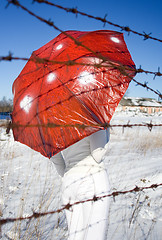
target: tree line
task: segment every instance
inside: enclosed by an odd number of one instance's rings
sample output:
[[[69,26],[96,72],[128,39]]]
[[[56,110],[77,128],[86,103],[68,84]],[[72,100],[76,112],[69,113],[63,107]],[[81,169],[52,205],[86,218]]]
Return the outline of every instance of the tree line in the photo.
[[[0,112],[12,112],[13,106],[13,100],[12,99],[8,99],[5,97],[3,97],[0,101]]]

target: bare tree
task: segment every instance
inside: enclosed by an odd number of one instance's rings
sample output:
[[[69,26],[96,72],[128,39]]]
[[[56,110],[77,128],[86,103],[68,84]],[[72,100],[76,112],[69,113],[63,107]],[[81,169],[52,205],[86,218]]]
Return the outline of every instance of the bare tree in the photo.
[[[11,112],[12,111],[13,103],[12,99],[8,99],[4,96],[2,99],[1,101],[0,99],[0,112]]]

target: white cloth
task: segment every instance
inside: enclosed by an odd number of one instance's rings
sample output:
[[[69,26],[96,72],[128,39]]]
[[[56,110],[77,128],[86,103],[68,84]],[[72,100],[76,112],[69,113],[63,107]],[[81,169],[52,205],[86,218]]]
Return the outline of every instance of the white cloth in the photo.
[[[102,240],[106,239],[106,237],[108,222],[109,198],[104,196],[109,194],[109,184],[107,172],[103,162],[99,163],[99,164],[95,162],[93,158],[90,156],[85,159],[81,161],[73,168],[64,174],[62,188],[62,196],[63,204],[65,205],[69,203],[74,205],[68,210],[65,210],[68,225],[69,235],[68,240]],[[102,196],[104,197],[96,201],[86,201],[89,199],[93,199],[95,195],[97,197]],[[83,201],[83,203],[79,203],[77,202]],[[74,204],[76,202],[79,204]]]
[[[88,201],[86,200],[91,199],[95,196],[106,196],[109,192],[109,186],[108,175],[103,161],[102,160],[104,155],[106,151],[106,145],[109,140],[109,130],[101,130],[95,133],[90,136],[85,138],[73,145],[63,151],[50,159],[55,163],[58,174],[63,177],[62,180],[62,196],[63,204],[65,205],[69,203],[73,205],[69,210],[65,210],[68,226],[69,236],[68,240],[104,240],[106,236],[106,231],[108,215],[109,203],[109,197],[103,197],[102,199],[95,201]],[[74,203],[82,201],[82,203],[74,204]]]
[[[105,130],[101,130],[87,137],[72,145],[66,149],[52,157],[51,159],[52,161],[55,165],[57,171],[60,176],[63,176],[65,172],[69,171],[72,168],[79,162],[87,157],[91,155],[94,159],[96,162],[100,163],[102,160],[102,158],[106,152],[106,144],[108,143],[110,134],[109,129],[109,128]]]

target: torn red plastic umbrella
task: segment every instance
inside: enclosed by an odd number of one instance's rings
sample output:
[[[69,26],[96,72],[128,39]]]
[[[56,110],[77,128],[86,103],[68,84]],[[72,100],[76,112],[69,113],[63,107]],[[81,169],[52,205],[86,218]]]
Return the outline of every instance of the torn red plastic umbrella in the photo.
[[[104,30],[90,32],[70,31],[62,33],[44,46],[34,52],[22,71],[13,84],[14,102],[14,107],[12,115],[13,127],[13,132],[15,140],[25,144],[49,158],[53,155],[66,148],[72,144],[93,133],[108,126],[109,123],[118,104],[126,91],[131,80],[135,74],[135,66],[123,38],[123,34],[117,32]]]

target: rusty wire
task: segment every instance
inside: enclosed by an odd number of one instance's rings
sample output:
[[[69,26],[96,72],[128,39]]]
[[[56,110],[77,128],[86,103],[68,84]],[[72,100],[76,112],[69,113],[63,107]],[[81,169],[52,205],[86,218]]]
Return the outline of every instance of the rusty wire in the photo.
[[[115,200],[116,196],[139,192],[150,189],[156,190],[155,189],[162,186],[162,182],[158,184],[153,184],[149,186],[145,187],[141,187],[137,186],[129,190],[121,191],[117,191],[101,196],[94,196],[93,198],[82,201],[79,201],[72,204],[68,204],[59,209],[53,211],[45,212],[34,212],[30,216],[13,218],[0,218],[0,226],[8,223],[25,220],[36,219],[45,216],[61,212],[66,209],[67,211],[74,205],[86,202],[93,201],[97,201],[103,198],[108,197],[113,197]],[[78,14],[101,21],[101,22],[110,24],[121,29],[121,30],[125,31],[129,33],[131,32],[140,36],[144,37],[145,40],[150,39],[162,42],[162,40],[155,38],[151,37],[150,35],[146,33],[142,34],[132,30],[128,27],[123,27],[119,25],[106,20],[106,17],[102,18],[93,16],[79,11],[75,8],[65,8],[59,5],[50,2],[45,0],[33,0],[36,2],[41,3],[45,3],[62,9],[66,11],[71,13]],[[16,128],[27,127],[45,127],[43,128],[52,127],[76,127],[84,128],[88,126],[84,125],[60,125],[51,123],[38,125],[40,124],[33,125],[33,124],[24,125],[18,124],[14,124],[10,122],[0,124],[0,127],[5,127],[8,133],[10,129]],[[162,124],[153,124],[152,122],[148,123],[134,124],[130,124],[129,122],[126,124],[111,124],[105,123],[105,125],[93,125],[93,127],[112,127],[110,128],[119,127],[125,128],[140,127],[147,127],[151,131],[153,127],[161,127]],[[8,0],[8,2],[20,7],[27,12],[42,21],[53,27],[57,30],[65,34],[65,33],[51,22],[44,19],[36,15],[29,10],[23,6],[16,0]],[[13,57],[11,53],[9,55],[0,57],[0,61],[23,60],[28,61],[29,59],[27,58]],[[157,76],[162,76],[162,74],[158,68],[157,72],[146,71],[141,68],[136,69],[136,73],[140,73],[153,74],[155,78]],[[136,84],[141,86],[153,92],[162,98],[162,94],[149,87],[146,83],[141,83],[133,79]],[[77,63],[72,60],[64,62],[53,61],[54,64],[64,64],[68,66],[72,66],[75,64],[81,65],[81,63]],[[71,38],[78,46],[80,45],[86,47],[76,40]],[[37,59],[38,62],[42,62],[49,61],[48,59]],[[101,57],[103,56],[98,56],[104,61],[106,60]],[[102,67],[98,66],[93,64],[94,67]]]
[[[30,216],[10,218],[1,218],[0,221],[0,226],[5,224],[18,221],[29,220],[34,218],[36,219],[40,217],[41,217],[58,213],[62,212],[64,210],[70,210],[71,207],[75,205],[81,204],[87,202],[91,202],[100,200],[107,197],[113,197],[114,201],[116,197],[122,195],[126,195],[126,194],[139,192],[150,189],[156,190],[155,189],[162,186],[162,183],[157,183],[149,186],[142,187],[136,186],[133,188],[129,190],[121,191],[115,191],[109,194],[106,194],[102,196],[98,196],[94,195],[93,198],[87,199],[86,200],[78,201],[72,204],[69,203],[61,208],[53,211],[45,212],[33,212]]]
[[[99,58],[105,63],[105,61],[108,61],[102,55],[95,52],[88,47],[86,46],[66,32],[65,32],[55,25],[51,20],[47,20],[37,15],[25,7],[21,4],[20,4],[18,0],[7,0],[8,2],[8,4],[12,4],[18,6],[29,14],[36,18],[42,22],[46,23],[48,25],[61,33],[62,33],[69,38],[74,41],[77,46],[80,46],[84,48],[94,54],[94,56],[98,57]],[[136,84],[143,87],[159,96],[160,100],[162,97],[162,95],[160,91],[152,89],[153,88],[149,87],[147,82],[141,83],[134,79],[132,79]],[[146,73],[154,74],[154,78],[157,76],[161,76],[161,74],[159,70],[157,71],[159,72],[154,72],[154,73],[150,71],[146,71]],[[12,59],[12,57],[11,52],[6,58],[4,57],[0,58],[0,60],[9,60],[10,62]],[[123,66],[119,66],[118,69],[127,76],[129,77],[123,68]],[[74,64],[73,61],[69,60],[71,61],[67,61],[67,64],[72,65]],[[140,73],[145,72],[140,67],[137,72]],[[44,0],[40,0],[37,2],[44,2]],[[115,65],[109,62],[113,67]],[[22,60],[25,60],[25,58],[22,58]],[[146,39],[147,39],[146,35],[145,38]],[[17,59],[18,61],[18,58]]]
[[[122,26],[120,25],[107,20],[106,17],[108,15],[104,14],[106,15],[102,18],[103,17],[96,17],[92,15],[86,13],[78,10],[77,8],[72,8],[64,7],[60,5],[56,4],[46,0],[33,0],[33,2],[42,3],[55,7],[74,14],[77,16],[78,15],[86,16],[86,17],[97,20],[98,21],[100,21],[105,24],[104,25],[104,27],[106,23],[128,33],[128,34],[132,33],[140,36],[143,37],[144,40],[150,39],[155,40],[161,42],[162,42],[162,40],[151,36],[151,33],[148,34],[143,31],[143,33],[140,33],[136,31],[131,29],[130,27],[126,26]]]
[[[126,72],[126,70],[133,71],[136,73],[143,73],[150,74],[154,75],[154,78],[158,76],[161,77],[162,75],[162,74],[158,68],[158,72],[154,72],[142,69],[141,67],[135,70],[132,70],[132,69],[125,66],[118,66],[112,63],[108,62],[104,59],[104,61],[98,64],[93,64],[79,63],[74,60],[62,61],[48,60],[50,59],[36,57],[34,58],[17,57],[13,57],[11,53],[8,54],[10,55],[4,56],[0,56],[0,61],[7,61],[18,60],[31,61],[35,61],[39,63],[49,63],[49,62],[53,64],[63,64],[67,66],[81,65],[88,66],[92,66],[96,68],[107,67],[111,67],[109,66],[116,68],[120,71],[125,75],[129,77],[129,76]],[[142,83],[133,78],[131,80],[133,81],[138,85],[152,92],[157,95],[161,100],[162,96],[161,92],[150,87],[149,87],[147,82]],[[99,58],[101,57],[99,56],[98,56]],[[106,63],[107,65],[104,64]]]
[[[11,3],[19,7],[30,14],[31,15],[35,17],[41,21],[51,26],[60,32],[64,34],[75,42],[76,45],[84,47],[86,49],[102,60],[103,61],[99,64],[89,64],[79,63],[74,60],[71,60],[63,62],[50,60],[46,59],[42,59],[37,57],[33,58],[27,58],[13,57],[11,53],[10,52],[8,56],[1,56],[0,58],[1,62],[2,60],[6,61],[17,60],[23,60],[28,61],[26,60],[36,61],[39,63],[45,63],[50,62],[54,64],[61,64],[69,66],[72,66],[76,64],[81,65],[89,65],[93,66],[97,68],[101,68],[104,63],[104,67],[112,67],[117,68],[120,72],[128,77],[136,83],[136,85],[142,86],[144,88],[155,93],[156,94],[161,98],[162,98],[162,94],[157,90],[155,90],[150,87],[149,87],[147,82],[142,83],[137,81],[137,80],[131,78],[126,72],[126,70],[128,70],[126,66],[117,66],[112,63],[108,62],[108,64],[109,65],[105,66],[105,63],[107,63],[107,61],[102,55],[98,55],[98,54],[87,47],[67,33],[58,28],[54,23],[39,16],[32,12],[28,9],[22,5],[20,4],[18,0],[7,0],[9,5]],[[133,70],[131,70],[136,72],[134,73],[140,73],[153,74],[155,79],[156,76],[162,76],[162,74],[159,68],[157,72],[147,71],[149,70],[144,70],[140,67],[139,69]],[[44,0],[35,0],[40,3],[44,3],[48,4],[61,8],[65,10],[70,11],[68,7],[68,9],[60,6],[61,5],[54,4]],[[133,127],[128,125],[121,126],[124,127]],[[148,125],[144,124],[137,126],[147,126],[148,128]],[[104,86],[104,88],[108,88],[110,86]],[[51,124],[47,126],[55,126]],[[28,125],[31,126],[30,122]],[[81,93],[78,94],[82,94],[82,91]],[[82,12],[77,12],[80,13]],[[41,96],[36,96],[39,97]],[[14,127],[16,126],[11,126]]]
[[[62,61],[48,60],[50,59],[36,57],[33,59],[32,59],[25,57],[19,57],[13,56],[13,55],[10,51],[9,54],[5,56],[0,56],[0,61],[10,61],[15,60],[30,61],[34,61],[40,63],[48,63],[59,64],[63,64],[68,66],[79,65],[89,66],[93,66],[97,68],[103,67],[102,66],[103,63],[104,63],[104,66],[105,67],[109,66],[107,64],[106,66],[104,62],[103,62],[99,63],[94,64],[80,63],[75,61],[75,60]],[[161,77],[162,75],[161,71],[160,73],[160,68],[158,68],[158,71],[154,71],[144,70],[140,65],[140,67],[133,70],[132,71],[135,71],[136,74],[141,73],[149,74],[154,75],[154,80],[157,77]],[[132,70],[129,68],[130,72]],[[124,68],[128,69],[127,67]]]
[[[28,9],[19,3],[19,1],[15,0],[7,0],[9,4],[11,3],[19,7],[30,14],[31,15],[43,22],[51,26],[58,31],[62,33],[66,36],[73,40],[77,46],[81,46],[83,47],[94,54],[96,56],[101,59],[104,63],[106,60],[101,54],[97,54],[86,46],[84,45],[73,37],[59,28],[52,22],[41,17],[32,12]],[[133,79],[134,82],[138,85],[143,87],[159,96],[159,98],[162,98],[162,94],[157,90],[155,90],[148,86],[148,84],[146,81],[143,83],[138,82],[137,80]],[[1,57],[0,59],[2,60],[6,60],[10,61],[12,60],[12,56],[10,53],[9,55],[5,57]],[[74,65],[74,62],[70,60],[65,63],[69,65]],[[118,69],[123,72],[127,75],[124,68],[119,66]],[[161,76],[161,74],[159,71],[154,73],[154,77],[159,76]],[[141,69],[142,68],[138,69],[138,73],[141,72],[145,72]],[[22,58],[22,60],[27,60],[24,58]],[[152,72],[148,71],[146,73],[150,73]],[[110,63],[112,66],[114,65]],[[18,61],[18,58],[17,59]],[[152,73],[153,75],[153,72]]]
[[[130,123],[130,122],[123,124],[112,124],[108,123],[100,124],[93,124],[89,125],[81,124],[57,124],[50,122],[46,124],[22,124],[12,123],[11,121],[7,121],[0,124],[0,128],[4,128],[6,129],[6,133],[9,133],[10,130],[16,128],[30,128],[28,127],[37,128],[41,127],[44,128],[56,128],[61,127],[59,128],[65,127],[70,128],[68,127],[76,128],[76,126],[79,130],[79,128],[84,129],[88,127],[101,128],[101,129],[109,127],[111,128],[115,128],[119,127],[124,129],[123,130],[126,128],[139,127],[147,127],[149,130],[150,131],[155,127],[162,127],[162,123],[152,123],[152,121],[148,122],[140,123]]]

